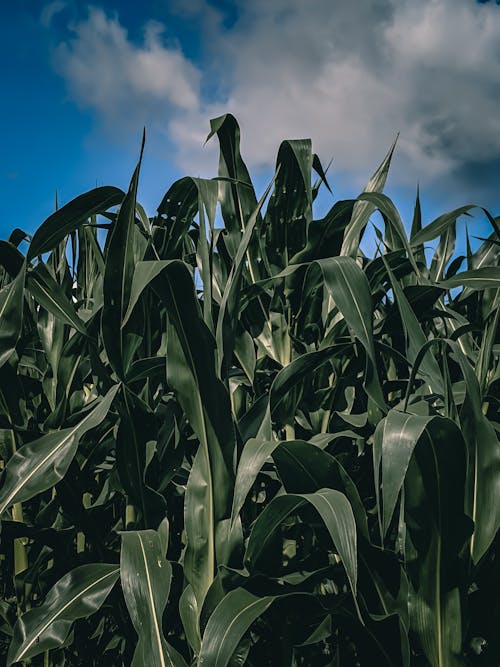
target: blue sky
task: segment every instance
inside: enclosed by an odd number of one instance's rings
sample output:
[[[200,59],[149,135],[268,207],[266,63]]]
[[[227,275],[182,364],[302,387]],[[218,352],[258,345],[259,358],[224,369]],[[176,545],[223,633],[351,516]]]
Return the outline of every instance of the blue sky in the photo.
[[[217,144],[203,145],[211,118],[230,110],[239,119],[242,130],[242,151],[259,190],[270,176],[280,139],[312,137],[314,149],[325,164],[333,157],[330,179],[336,198],[356,196],[382,158],[398,130],[401,134],[386,191],[395,200],[406,220],[411,216],[416,185],[419,181],[426,222],[446,210],[470,202],[487,206],[495,216],[500,213],[500,11],[497,3],[468,0],[368,0],[292,0],[254,1],[154,0],[143,2],[19,0],[2,4],[0,21],[2,74],[0,195],[3,203],[0,234],[4,239],[15,226],[31,232],[53,211],[56,189],[62,204],[96,185],[113,184],[125,189],[138,156],[142,127],[146,125],[147,141],[139,197],[151,216],[169,185],[183,175],[216,176]],[[489,230],[478,216],[470,232],[484,235]]]

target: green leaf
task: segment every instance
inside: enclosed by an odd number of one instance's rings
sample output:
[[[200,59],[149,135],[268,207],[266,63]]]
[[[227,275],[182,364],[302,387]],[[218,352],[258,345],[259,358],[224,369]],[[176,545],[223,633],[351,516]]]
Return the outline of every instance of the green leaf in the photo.
[[[116,463],[120,480],[127,494],[129,501],[134,503],[139,509],[141,526],[147,528],[156,527],[165,514],[166,504],[164,497],[146,484],[145,479],[147,443],[154,440],[156,435],[153,416],[144,404],[133,394],[123,387],[122,399],[118,404],[120,415],[120,421],[116,435]]]
[[[162,260],[180,258],[182,254],[183,245],[186,240],[189,228],[192,223],[198,209],[198,193],[192,178],[185,177],[175,182],[168,190],[158,208],[158,214],[154,220],[152,229],[154,249],[148,254],[147,259],[158,257]]]
[[[122,322],[122,328],[126,325],[139,299],[147,286],[151,284],[174,260],[161,260],[157,261],[141,261],[136,264],[134,271],[130,292],[130,296],[128,306]]]
[[[96,563],[79,566],[62,577],[52,588],[47,595],[42,605],[23,614],[16,623],[7,659],[7,665],[26,660],[43,652],[63,645],[75,620],[87,617],[96,612],[100,608],[119,577],[120,571],[117,565]]]
[[[179,600],[179,613],[186,636],[188,642],[193,651],[199,655],[201,645],[201,641],[199,625],[199,612],[197,600],[193,587],[189,583],[185,588]]]
[[[275,531],[288,515],[298,511],[307,501],[315,508],[322,519],[339,554],[347,574],[354,597],[356,596],[357,568],[357,541],[356,526],[352,507],[344,494],[338,491],[330,489],[321,489],[315,493],[309,494],[288,494],[275,497],[267,506],[254,524],[250,537],[245,558],[246,565],[251,572],[257,569],[266,552],[266,548]]]
[[[250,438],[245,445],[239,461],[234,488],[234,492],[231,515],[231,520],[233,524],[242,508],[249,491],[250,491],[260,470],[266,461],[280,443],[277,441],[269,441],[252,438]]]
[[[136,228],[135,221],[136,200],[139,174],[144,147],[145,136],[143,136],[139,160],[131,180],[128,192],[124,199],[112,228],[107,247],[103,286],[104,304],[102,315],[102,337],[105,349],[112,367],[120,379],[124,378],[133,355],[133,343],[122,329],[122,324],[129,304],[132,281],[136,262],[141,259],[145,248],[143,237]]]
[[[13,504],[27,500],[53,486],[64,477],[75,455],[79,442],[83,435],[100,424],[105,418],[120,386],[116,385],[111,388],[103,399],[99,401],[93,409],[74,426],[47,434],[19,448],[9,460],[4,472],[0,492],[0,515]]]
[[[83,335],[87,335],[86,327],[78,315],[73,304],[66,295],[62,287],[53,277],[45,265],[40,263],[35,269],[27,271],[27,279],[26,281],[27,289],[32,295],[38,303],[57,318]]]
[[[256,355],[254,341],[251,335],[247,331],[243,331],[242,333],[236,336],[234,344],[234,353],[242,368],[251,383],[253,383],[256,363]]]
[[[159,296],[165,300],[171,324],[169,331],[167,355],[167,378],[177,395],[200,441],[210,454],[212,468],[215,482],[218,486],[222,508],[225,504],[222,499],[228,480],[225,476],[232,468],[234,436],[228,392],[215,374],[215,341],[202,319],[194,291],[191,277],[185,265],[179,261],[174,261],[165,268],[155,288]]]
[[[345,495],[339,491],[331,489],[322,489],[314,493],[303,494],[303,498],[314,506],[324,523],[339,554],[346,572],[355,601],[357,588],[357,534],[355,520],[351,504]]]
[[[162,618],[169,594],[172,572],[171,564],[165,559],[159,534],[153,530],[121,532],[122,542],[120,564],[120,577],[125,601],[133,624],[138,636],[138,641],[131,665],[139,667],[147,664],[153,667],[169,667],[173,665],[168,652],[168,647],[162,629]]]
[[[324,218],[319,220],[313,220],[309,223],[307,244],[290,259],[291,264],[297,264],[323,258],[335,256],[340,254],[343,238],[344,231],[352,215],[355,204],[354,200],[337,201]]]
[[[293,423],[295,413],[301,397],[301,392],[294,391],[303,380],[344,351],[346,346],[342,344],[336,344],[311,352],[303,354],[283,368],[278,372],[273,382],[269,395],[269,403],[271,416],[274,422],[280,427],[287,423]]]
[[[261,249],[261,254],[268,257],[272,273],[276,272],[274,267],[281,269],[287,266],[291,257],[297,254],[306,243],[309,224],[312,218],[312,198],[311,175],[313,157],[310,139],[284,140],[279,147],[276,163],[276,174],[275,187],[269,201],[264,222],[266,231],[265,242],[265,249]]]
[[[371,202],[359,200],[355,204],[351,219],[345,230],[344,239],[340,254],[352,257],[356,257],[359,247],[360,238],[374,209],[374,205]],[[365,187],[364,192],[382,192],[386,181],[392,157],[398,137],[396,138],[382,162]]]
[[[11,278],[15,278],[20,272],[25,260],[24,256],[22,254],[12,242],[0,240],[0,264],[7,272]]]
[[[218,173],[219,187],[219,197],[222,215],[228,236],[225,240],[225,245],[230,256],[234,257],[238,249],[245,223],[257,206],[257,201],[253,186],[246,166],[240,154],[240,128],[235,118],[230,114],[226,114],[210,121],[211,131],[207,138],[207,142],[213,135],[217,134],[220,148]]]
[[[384,215],[384,219],[388,222],[393,232],[397,235],[402,247],[406,250],[409,259],[416,273],[418,273],[418,268],[410,245],[408,241],[403,223],[399,214],[394,204],[389,197],[381,193],[375,192],[365,192],[358,197],[358,201],[366,201],[372,204]]]
[[[358,530],[363,537],[369,539],[367,516],[356,486],[338,459],[310,442],[296,440],[281,442],[277,448],[271,453],[279,475],[288,493],[313,493],[323,488],[332,488],[343,492],[350,502]]]
[[[459,417],[463,436],[467,444],[468,454],[468,461],[466,481],[465,503],[466,513],[474,520],[475,527],[471,542],[471,553],[474,563],[478,563],[493,541],[500,526],[500,486],[498,482],[500,475],[500,451],[499,442],[492,424],[483,413],[481,393],[477,377],[469,361],[461,349],[458,342],[447,339],[433,339],[428,342],[419,353],[410,377],[405,405],[408,401],[409,392],[418,371],[418,365],[427,349],[434,344],[446,345],[451,349],[453,359],[460,367],[465,383],[465,398]]]
[[[230,365],[233,351],[238,319],[241,295],[241,283],[243,270],[247,257],[248,247],[262,207],[268,195],[274,180],[269,185],[247,221],[244,233],[238,246],[224,290],[222,298],[217,322],[216,337],[219,357],[218,368],[219,376],[224,363]]]
[[[156,356],[136,360],[131,366],[126,377],[128,384],[156,376],[160,377],[164,377],[166,368],[166,362],[164,357]]]
[[[468,287],[475,290],[481,290],[500,287],[500,267],[494,266],[490,266],[467,271],[465,271],[439,283],[443,287],[450,289],[459,286]]]
[[[25,275],[25,264],[23,264],[17,276],[8,284],[0,289],[0,367],[4,365],[10,358],[15,348],[21,334],[23,318],[24,289]]]
[[[365,382],[366,391],[380,409],[385,412],[387,408],[380,383],[372,329],[372,300],[368,281],[363,271],[351,257],[336,257],[317,261],[316,263],[321,269],[323,273],[325,284],[339,310],[342,314],[348,326],[364,347],[367,355],[367,368]]]
[[[500,526],[500,460],[500,444],[492,424],[483,413],[480,389],[474,370],[456,342],[447,341],[453,352],[452,357],[460,366],[466,385],[466,398],[459,416],[464,437],[468,446],[467,488],[465,505],[467,514],[471,517],[475,525],[471,543],[471,553],[474,563],[478,563],[487,551],[494,539]]]
[[[455,225],[457,218],[468,213],[471,209],[476,207],[473,205],[466,205],[444,214],[440,216],[428,225],[412,236],[411,243],[414,247],[434,239],[444,233],[449,226]]]
[[[198,611],[201,610],[205,596],[214,578],[216,564],[215,541],[216,519],[214,513],[214,488],[210,472],[210,465],[205,448],[199,447],[192,465],[187,484],[184,503],[184,517],[187,542],[187,547],[184,562],[184,572],[195,593]],[[225,488],[221,491],[225,495]]]
[[[152,283],[158,297],[165,302],[170,320],[167,341],[167,381],[174,391],[200,442],[201,449],[196,456],[191,473],[186,495],[186,512],[188,547],[186,558],[186,575],[197,595],[200,609],[205,594],[214,576],[215,558],[214,538],[216,522],[229,516],[232,487],[232,460],[234,444],[234,433],[228,392],[216,375],[215,366],[215,341],[203,319],[195,294],[191,274],[183,262],[176,260],[168,261],[142,262],[138,265],[132,293],[131,304],[139,297],[146,285]]]
[[[407,470],[416,445],[424,434],[431,439],[438,428],[440,437],[448,437],[452,440],[462,440],[460,429],[451,420],[441,417],[427,417],[391,410],[385,418],[378,425],[374,435],[373,454],[376,495],[379,499],[379,472],[381,467],[382,504],[383,508],[381,525],[382,537],[386,536],[394,511],[398,497],[403,486]],[[377,504],[380,511],[380,504],[377,499]]]
[[[408,569],[411,581],[409,604],[412,630],[417,633],[429,663],[438,667],[447,667],[461,664],[460,652],[462,643],[460,598],[457,588],[461,581],[463,566],[460,561],[460,553],[472,530],[472,523],[464,513],[464,492],[466,468],[466,454],[464,442],[459,430],[450,420],[437,418],[428,423],[426,438],[421,438],[417,444],[405,479],[405,517],[406,525],[414,552],[407,550],[407,556],[413,563]]]
[[[192,178],[198,193],[198,209],[199,225],[198,246],[199,266],[203,289],[203,309],[204,319],[209,329],[213,332],[212,306],[213,294],[212,296],[213,284],[213,237],[214,231],[216,210],[218,198],[218,184],[216,180],[198,179]],[[209,224],[209,229],[207,230],[205,222],[205,214],[207,215]]]
[[[52,214],[38,229],[34,235],[29,248],[27,256],[28,261],[39,255],[54,249],[66,236],[80,227],[92,216],[105,212],[110,208],[121,203],[125,195],[123,191],[115,187],[106,186],[94,189],[76,198]]]
[[[275,600],[274,596],[257,597],[241,587],[231,591],[223,598],[209,618],[204,634],[198,664],[204,667],[227,667],[242,637],[256,619],[264,613]]]
[[[383,257],[385,267],[390,280],[394,295],[399,311],[406,340],[406,347],[405,351],[408,361],[412,364],[414,364],[420,351],[427,341],[426,337],[419,321],[409,303],[400,285]],[[430,350],[423,358],[421,364],[421,374],[428,385],[430,391],[442,394],[444,390],[443,379],[438,364]]]
[[[441,235],[439,243],[432,260],[429,274],[432,281],[437,281],[444,277],[445,269],[454,253],[456,242],[456,224],[451,224],[446,228],[445,232]]]

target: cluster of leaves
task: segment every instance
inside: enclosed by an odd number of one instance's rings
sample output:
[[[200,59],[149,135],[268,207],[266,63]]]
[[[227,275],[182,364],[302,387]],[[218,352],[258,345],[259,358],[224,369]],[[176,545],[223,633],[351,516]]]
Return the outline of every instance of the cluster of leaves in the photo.
[[[211,122],[220,144],[219,176],[211,181],[186,177],[172,184],[152,219],[136,201],[140,161],[127,192],[102,186],[73,200],[50,216],[31,238],[26,256],[19,250],[27,235],[16,229],[0,246],[0,460],[1,567],[0,642],[7,664],[139,666],[334,665],[497,665],[500,658],[497,532],[500,520],[499,380],[499,221],[484,210],[493,232],[475,252],[456,257],[456,222],[473,207],[462,207],[422,227],[418,195],[409,239],[393,202],[382,193],[394,146],[357,200],[337,201],[321,220],[312,216],[319,187],[329,187],[322,167],[308,140],[282,142],[273,180],[259,202],[239,150],[239,127],[230,114]],[[383,224],[374,258],[366,257],[359,244],[376,210]],[[427,263],[423,245],[437,239],[432,260]]]

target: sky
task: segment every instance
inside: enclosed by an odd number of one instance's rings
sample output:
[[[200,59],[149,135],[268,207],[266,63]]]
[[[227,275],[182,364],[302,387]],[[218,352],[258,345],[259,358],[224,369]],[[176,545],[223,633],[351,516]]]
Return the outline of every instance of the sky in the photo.
[[[329,173],[334,199],[325,192],[323,206],[359,194],[399,131],[398,143],[386,188],[409,225],[418,183],[425,223],[449,209],[470,203],[484,206],[497,216],[500,212],[500,3],[471,0],[237,0],[96,0],[91,4],[78,0],[18,0],[0,3],[0,57],[2,77],[0,155],[1,239],[17,226],[32,233],[54,209],[56,190],[60,205],[97,185],[114,185],[126,189],[138,157],[143,126],[146,130],[146,144],[138,198],[151,216],[172,182],[185,175],[212,177],[217,173],[217,143],[213,140],[204,146],[210,119],[231,111],[241,124],[243,156],[261,193],[271,176],[280,140],[310,137],[323,165],[333,160]],[[473,236],[490,233],[480,214],[467,224]]]

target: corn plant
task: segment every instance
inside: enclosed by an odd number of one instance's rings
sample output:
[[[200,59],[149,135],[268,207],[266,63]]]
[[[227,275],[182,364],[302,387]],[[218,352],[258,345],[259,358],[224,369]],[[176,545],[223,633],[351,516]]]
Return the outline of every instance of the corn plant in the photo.
[[[315,217],[318,189],[329,188],[326,174],[308,139],[282,142],[272,183],[258,198],[239,150],[239,126],[230,114],[211,121],[211,135],[220,145],[218,176],[210,180],[185,177],[172,184],[151,219],[136,200],[141,158],[126,193],[113,186],[95,188],[56,210],[30,238],[17,228],[0,246],[0,381],[1,649],[6,665],[165,666],[412,666],[497,665],[500,658],[499,570],[500,476],[499,219],[481,209],[492,230],[477,249],[455,253],[457,220],[475,207],[463,206],[423,226],[418,193],[409,236],[394,203],[383,192],[394,145],[357,199],[336,201],[323,218]],[[373,258],[359,246],[367,232],[377,240]]]

